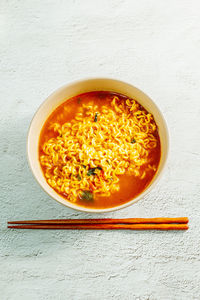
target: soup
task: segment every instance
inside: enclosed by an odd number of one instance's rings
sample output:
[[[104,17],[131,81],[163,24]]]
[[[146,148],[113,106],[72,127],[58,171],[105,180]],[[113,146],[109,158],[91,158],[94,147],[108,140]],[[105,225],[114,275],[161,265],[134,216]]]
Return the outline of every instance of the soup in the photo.
[[[135,100],[120,94],[106,91],[96,91],[78,95],[66,101],[53,111],[46,121],[41,131],[39,143],[39,158],[42,170],[48,184],[65,199],[78,205],[90,208],[109,208],[123,204],[133,199],[146,189],[154,177],[159,165],[161,150],[158,129],[153,116],[142,106]]]

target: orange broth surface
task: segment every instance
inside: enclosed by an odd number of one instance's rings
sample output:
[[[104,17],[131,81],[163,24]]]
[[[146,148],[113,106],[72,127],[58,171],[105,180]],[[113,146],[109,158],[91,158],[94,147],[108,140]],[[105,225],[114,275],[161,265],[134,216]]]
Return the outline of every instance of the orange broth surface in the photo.
[[[80,104],[87,104],[93,100],[94,105],[98,105],[100,107],[104,105],[112,109],[111,103],[113,96],[117,96],[121,101],[128,99],[126,96],[116,93],[105,91],[96,91],[82,94],[74,97],[67,100],[53,111],[46,121],[41,131],[39,143],[39,157],[44,154],[42,148],[43,144],[51,138],[56,136],[59,134],[54,132],[55,131],[49,128],[52,123],[58,123],[62,125],[66,122],[70,122],[75,116],[78,111],[77,110]],[[91,208],[109,208],[121,205],[128,202],[137,196],[145,190],[152,180],[156,172],[152,170],[150,173],[149,171],[143,180],[133,175],[128,175],[124,174],[119,176],[119,183],[120,187],[119,191],[111,193],[110,197],[104,197],[96,194],[94,200],[90,201],[82,200],[78,197],[75,204],[86,207]],[[156,165],[157,169],[159,164],[161,153],[160,140],[159,135],[157,130],[156,134],[157,142],[157,147],[148,151],[150,151],[149,155],[152,164]],[[62,197],[67,199],[67,195],[64,193],[59,193]],[[41,165],[44,174],[45,172],[45,167]],[[145,165],[141,167],[145,170]],[[141,105],[140,108],[145,110]]]

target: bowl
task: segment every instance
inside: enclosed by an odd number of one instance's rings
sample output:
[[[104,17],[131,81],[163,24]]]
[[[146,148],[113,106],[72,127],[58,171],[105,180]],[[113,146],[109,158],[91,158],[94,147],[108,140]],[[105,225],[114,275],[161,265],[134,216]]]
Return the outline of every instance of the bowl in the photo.
[[[43,102],[35,114],[30,125],[27,140],[27,152],[29,164],[33,174],[40,185],[47,194],[60,203],[70,208],[86,212],[95,213],[115,211],[126,207],[133,204],[150,192],[157,182],[163,172],[167,160],[169,145],[169,136],[167,126],[163,116],[156,104],[144,93],[133,85],[119,80],[107,78],[90,78],[73,82],[65,85],[54,92]],[[136,100],[148,111],[153,115],[157,125],[159,133],[161,146],[161,157],[157,172],[148,186],[143,192],[133,199],[122,205],[104,209],[97,209],[82,207],[65,199],[61,196],[52,188],[47,184],[40,165],[38,149],[39,145],[39,139],[41,130],[46,120],[49,116],[57,107],[68,99],[79,94],[92,91],[103,91],[105,90],[120,93]]]

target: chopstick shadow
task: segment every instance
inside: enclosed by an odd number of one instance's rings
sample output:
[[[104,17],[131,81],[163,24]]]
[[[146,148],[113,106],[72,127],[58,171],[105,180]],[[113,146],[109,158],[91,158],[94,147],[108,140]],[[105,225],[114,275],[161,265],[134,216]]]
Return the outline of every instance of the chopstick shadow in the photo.
[[[42,256],[51,256],[54,252],[57,258],[58,253],[63,253],[64,249],[67,251],[77,251],[81,253],[87,250],[88,253],[95,250],[95,246],[99,243],[103,244],[105,254],[106,256],[106,248],[109,252],[110,247],[113,254],[113,244],[119,243],[120,249],[130,251],[131,248],[147,247],[146,245],[158,244],[158,239],[160,242],[162,236],[163,241],[159,246],[159,248],[166,248],[172,238],[174,243],[177,239],[178,243],[184,240],[184,236],[187,232],[179,231],[143,231],[121,230],[36,230],[14,229],[6,229],[4,233],[7,237],[2,239],[3,250],[1,254],[3,256],[37,257]],[[119,252],[119,248],[116,246],[116,256]],[[98,246],[95,252],[98,253]]]

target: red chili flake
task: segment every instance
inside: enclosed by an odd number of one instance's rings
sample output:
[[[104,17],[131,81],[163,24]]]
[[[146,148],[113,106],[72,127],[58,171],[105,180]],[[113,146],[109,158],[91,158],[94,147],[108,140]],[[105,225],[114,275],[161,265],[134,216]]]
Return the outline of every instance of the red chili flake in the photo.
[[[96,187],[92,182],[89,182],[90,190],[93,191],[97,188]]]

